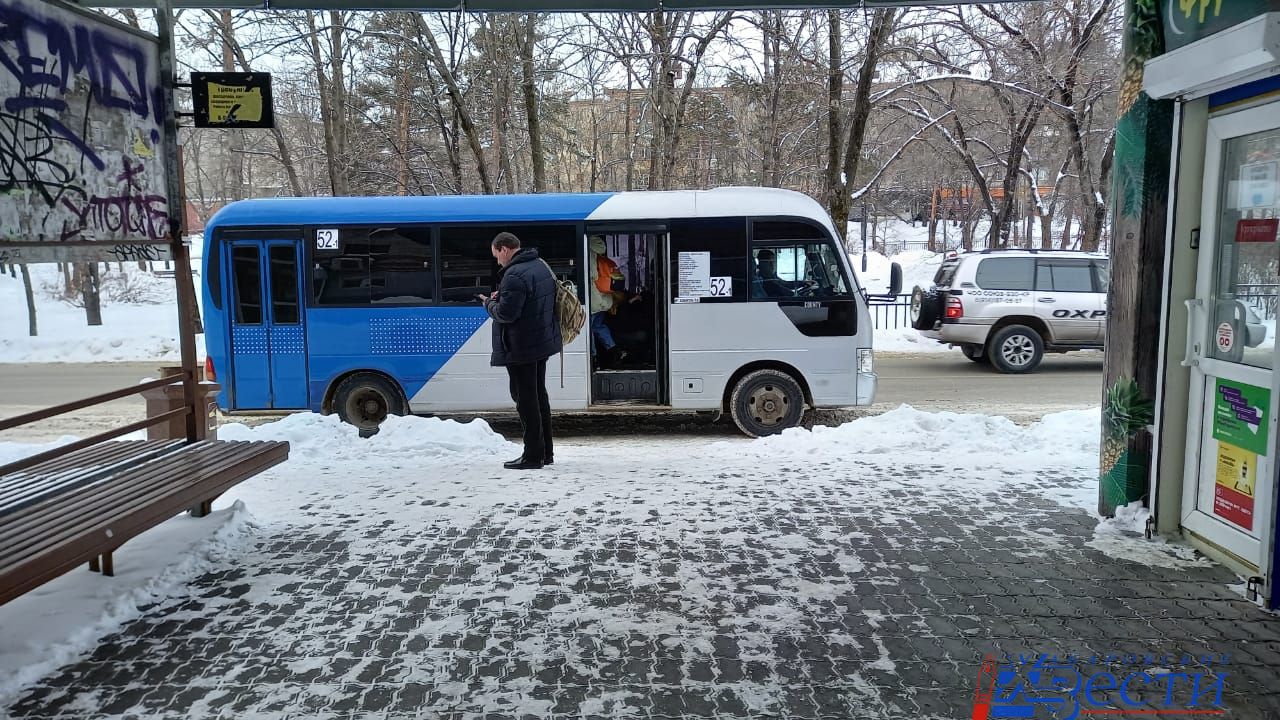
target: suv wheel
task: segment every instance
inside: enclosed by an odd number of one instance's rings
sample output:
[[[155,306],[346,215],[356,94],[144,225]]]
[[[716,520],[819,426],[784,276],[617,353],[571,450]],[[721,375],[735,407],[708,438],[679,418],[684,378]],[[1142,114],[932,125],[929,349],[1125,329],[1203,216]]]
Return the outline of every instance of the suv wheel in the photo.
[[[988,356],[992,364],[1000,371],[1006,373],[1026,373],[1038,366],[1044,354],[1044,343],[1038,332],[1024,325],[1010,325],[997,332],[988,344]]]
[[[939,297],[936,289],[925,290],[919,286],[915,286],[912,291],[909,310],[909,318],[912,328],[918,330],[932,330],[940,318],[939,307]]]
[[[976,363],[985,364],[989,362],[989,358],[984,347],[980,345],[972,344],[963,344],[961,349],[965,357]]]

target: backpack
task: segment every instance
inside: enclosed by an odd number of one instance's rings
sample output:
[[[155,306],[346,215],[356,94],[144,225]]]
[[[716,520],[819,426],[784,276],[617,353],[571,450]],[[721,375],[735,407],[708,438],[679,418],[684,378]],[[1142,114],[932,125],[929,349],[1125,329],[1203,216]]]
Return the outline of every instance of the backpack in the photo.
[[[555,306],[556,319],[561,335],[563,346],[567,346],[578,336],[585,325],[587,318],[585,309],[577,297],[575,285],[570,281],[560,281],[547,263],[543,260],[541,261],[551,274],[556,287]]]

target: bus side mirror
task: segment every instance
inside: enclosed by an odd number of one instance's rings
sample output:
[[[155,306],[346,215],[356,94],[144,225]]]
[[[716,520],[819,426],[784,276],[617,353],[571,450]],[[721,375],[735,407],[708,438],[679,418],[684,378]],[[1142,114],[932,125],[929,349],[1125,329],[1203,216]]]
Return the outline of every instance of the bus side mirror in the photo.
[[[903,272],[900,264],[894,262],[891,266],[890,286],[888,294],[891,296],[897,296],[901,294],[903,283]]]

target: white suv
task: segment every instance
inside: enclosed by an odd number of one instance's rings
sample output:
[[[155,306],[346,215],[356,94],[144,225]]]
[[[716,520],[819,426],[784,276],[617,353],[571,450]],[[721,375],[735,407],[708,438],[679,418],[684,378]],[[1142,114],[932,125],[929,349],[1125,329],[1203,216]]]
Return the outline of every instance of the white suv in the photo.
[[[911,294],[910,321],[924,336],[961,348],[966,357],[978,363],[989,363],[1004,373],[1025,373],[1037,367],[1045,353],[1102,348],[1105,342],[1109,259],[1103,254],[1066,251],[991,250],[949,256],[936,273],[930,290],[916,286]],[[1245,337],[1245,346],[1256,347],[1266,340],[1267,328],[1251,306],[1238,299],[1227,300],[1231,321]]]
[[[1031,372],[1040,362],[1044,353],[1103,348],[1107,312],[1108,258],[1102,254],[1062,251],[1007,250],[974,252],[947,258],[935,275],[932,289],[917,287],[912,292],[910,314],[912,326],[926,336],[950,345],[958,345],[970,360],[989,363],[1002,372],[1014,373]]]

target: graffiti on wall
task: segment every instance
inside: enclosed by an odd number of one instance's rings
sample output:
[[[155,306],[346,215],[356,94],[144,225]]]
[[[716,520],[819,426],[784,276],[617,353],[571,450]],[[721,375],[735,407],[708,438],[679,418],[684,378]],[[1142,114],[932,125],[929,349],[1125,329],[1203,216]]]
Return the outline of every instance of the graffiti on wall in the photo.
[[[162,239],[168,234],[168,208],[162,140],[164,101],[159,82],[158,43],[91,15],[41,0],[0,0],[0,241],[113,243]]]

